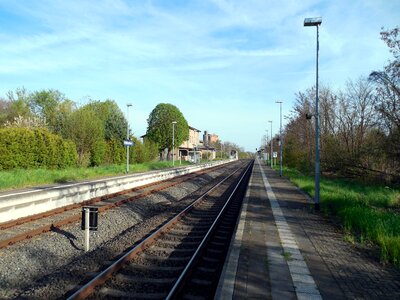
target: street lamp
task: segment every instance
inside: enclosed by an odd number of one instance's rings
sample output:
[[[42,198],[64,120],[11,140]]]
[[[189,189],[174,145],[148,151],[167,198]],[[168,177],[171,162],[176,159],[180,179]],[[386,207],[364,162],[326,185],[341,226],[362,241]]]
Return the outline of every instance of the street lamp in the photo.
[[[306,18],[304,21],[304,26],[315,26],[317,31],[316,48],[316,100],[315,111],[316,133],[316,144],[315,167],[315,198],[314,200],[315,210],[318,211],[320,210],[320,158],[319,125],[319,112],[318,105],[319,107],[318,78],[318,69],[319,47],[319,27],[322,23],[322,19],[320,16],[315,18]]]
[[[280,104],[280,128],[279,137],[280,155],[280,177],[282,177],[282,147],[283,149],[282,142],[282,103],[284,102],[280,101],[277,101],[275,102]]]
[[[266,129],[266,132],[265,145],[266,161],[266,165],[267,164],[268,158],[268,154],[267,147],[269,135],[268,133],[268,129]]]
[[[127,104],[127,141],[129,141],[129,107],[133,106],[131,105],[133,104]],[[127,147],[127,151],[126,168],[126,173],[130,172],[129,171],[129,145],[125,146]]]
[[[177,124],[176,120],[175,122],[174,120],[172,123],[172,134],[173,132],[172,139],[172,151],[173,165],[174,167],[174,130],[175,124]]]
[[[272,126],[272,120],[269,120],[271,121],[267,121],[271,124],[271,168],[273,168],[273,141]]]

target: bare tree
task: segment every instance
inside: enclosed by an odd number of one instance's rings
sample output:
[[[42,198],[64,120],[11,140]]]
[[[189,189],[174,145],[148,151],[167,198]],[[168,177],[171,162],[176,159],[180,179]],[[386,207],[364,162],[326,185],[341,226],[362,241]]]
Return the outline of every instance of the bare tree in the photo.
[[[400,27],[397,27],[391,30],[386,30],[382,29],[381,38],[386,44],[393,55],[393,59],[384,67],[384,71],[375,71],[370,74],[369,79],[375,84],[377,95],[377,99],[376,110],[380,115],[381,124],[384,129],[387,136],[384,150],[390,162],[388,167],[390,172],[400,173],[400,87]]]

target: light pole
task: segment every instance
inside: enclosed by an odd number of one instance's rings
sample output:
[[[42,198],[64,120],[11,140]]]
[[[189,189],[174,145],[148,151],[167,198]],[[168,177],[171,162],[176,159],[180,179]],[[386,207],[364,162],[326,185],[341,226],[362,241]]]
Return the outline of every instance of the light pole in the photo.
[[[265,146],[266,159],[266,163],[267,165],[268,157],[268,152],[267,147],[269,134],[268,136],[268,128],[266,131]]]
[[[127,104],[127,141],[129,141],[129,107],[133,106],[131,105],[133,104]],[[129,145],[127,145],[127,151],[126,168],[126,173],[130,172],[129,171]]]
[[[282,139],[282,103],[284,102],[280,101],[277,101],[275,102],[280,104],[280,128],[279,137],[280,155],[280,177],[282,177],[282,150],[283,146]]]
[[[177,124],[176,120],[175,122],[174,120],[172,123],[172,134],[173,132],[172,137],[172,151],[173,165],[174,167],[174,130],[175,124]]]
[[[272,126],[272,120],[269,120],[271,121],[267,121],[271,124],[271,168],[273,168],[273,141]]]
[[[316,133],[316,144],[315,167],[315,195],[314,202],[315,210],[318,211],[320,210],[320,152],[319,129],[319,104],[318,81],[318,69],[319,47],[319,27],[322,22],[322,18],[318,17],[314,18],[306,18],[304,21],[304,26],[315,26],[317,31],[316,48],[316,100],[315,111]]]

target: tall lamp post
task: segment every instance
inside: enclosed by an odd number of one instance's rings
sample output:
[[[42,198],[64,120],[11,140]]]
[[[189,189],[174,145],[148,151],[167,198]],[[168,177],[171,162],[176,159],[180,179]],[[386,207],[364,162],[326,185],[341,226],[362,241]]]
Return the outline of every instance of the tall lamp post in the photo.
[[[267,147],[269,135],[268,132],[268,128],[266,131],[265,145],[265,149],[266,157],[267,157],[266,161],[268,161],[268,152]]]
[[[316,42],[316,98],[315,111],[316,133],[316,144],[315,167],[315,195],[314,202],[315,210],[318,211],[320,210],[320,152],[319,129],[319,104],[318,81],[318,69],[319,47],[319,27],[322,22],[322,17],[316,17],[314,18],[305,18],[304,22],[304,26],[308,27],[309,26],[315,26],[317,35]]]
[[[172,137],[172,153],[173,165],[174,167],[174,130],[175,124],[177,124],[176,120],[175,122],[174,120],[172,123],[172,134],[173,132]]]
[[[127,141],[129,141],[129,107],[133,106],[131,105],[133,104],[127,104]],[[127,147],[127,151],[126,166],[126,173],[130,172],[129,171],[129,145],[125,146]]]
[[[280,104],[280,128],[279,137],[280,155],[280,177],[282,177],[282,150],[283,146],[282,139],[282,103],[284,102],[280,101],[276,101],[276,103]]]
[[[273,168],[273,141],[272,126],[272,120],[269,120],[271,121],[267,121],[271,124],[271,156],[270,160],[271,164],[271,168]]]

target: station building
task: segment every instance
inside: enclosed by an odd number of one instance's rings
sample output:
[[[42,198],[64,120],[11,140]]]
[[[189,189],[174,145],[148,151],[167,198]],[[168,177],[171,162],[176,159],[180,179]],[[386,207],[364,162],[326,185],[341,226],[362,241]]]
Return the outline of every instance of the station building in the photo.
[[[174,155],[176,160],[182,160],[196,162],[194,163],[200,162],[201,159],[207,159],[212,160],[216,158],[216,149],[210,145],[218,140],[218,135],[214,134],[209,134],[205,130],[201,140],[200,137],[201,130],[195,128],[189,125],[189,136],[187,140],[183,142],[180,146],[174,149]],[[140,137],[144,140],[146,138],[146,134]]]

